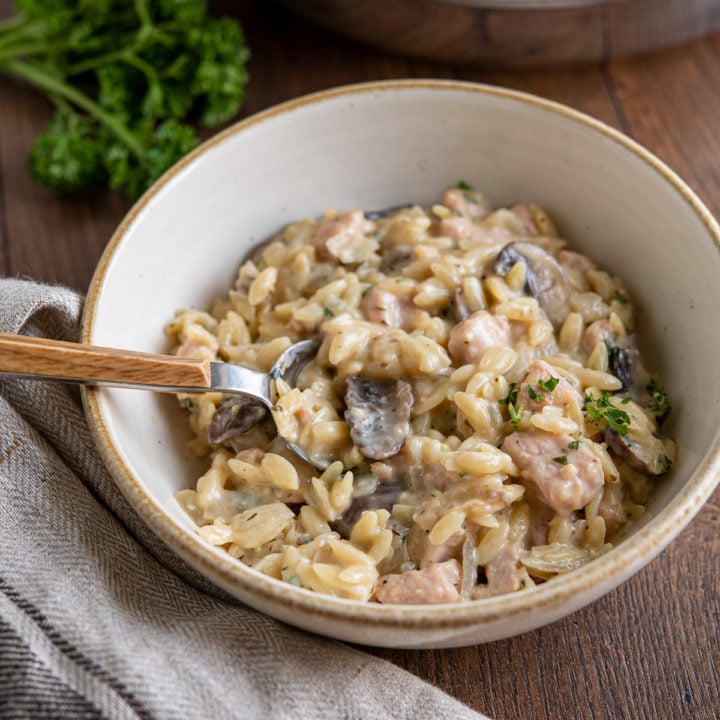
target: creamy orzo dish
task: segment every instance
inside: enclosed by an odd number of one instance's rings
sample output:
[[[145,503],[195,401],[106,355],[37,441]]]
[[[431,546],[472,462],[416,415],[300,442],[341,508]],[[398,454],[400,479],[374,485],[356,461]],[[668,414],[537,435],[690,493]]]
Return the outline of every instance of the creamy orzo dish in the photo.
[[[178,497],[204,540],[266,575],[314,591],[352,600],[407,604],[469,601],[527,588],[579,567],[606,552],[628,524],[642,515],[655,478],[672,467],[676,444],[658,433],[670,407],[664,392],[642,364],[637,348],[633,308],[623,282],[565,244],[547,213],[531,203],[493,210],[484,196],[461,182],[430,208],[411,206],[384,213],[328,212],[323,219],[294,222],[242,264],[234,286],[210,311],[180,310],[166,331],[177,341],[177,355],[222,360],[267,372],[281,352],[295,341],[316,336],[321,341],[317,355],[303,370],[295,387],[276,381],[277,403],[273,414],[245,399],[212,393],[179,398],[188,409],[195,453],[209,457],[208,471]],[[302,447],[322,471],[302,462],[287,448],[284,438]]]

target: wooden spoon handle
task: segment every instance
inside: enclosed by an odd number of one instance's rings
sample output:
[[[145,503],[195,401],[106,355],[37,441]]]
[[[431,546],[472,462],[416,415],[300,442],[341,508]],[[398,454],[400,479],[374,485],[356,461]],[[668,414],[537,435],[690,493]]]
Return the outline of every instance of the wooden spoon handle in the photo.
[[[210,361],[98,347],[69,342],[0,333],[0,373],[6,373],[85,383],[111,384],[143,386],[157,388],[199,390],[209,388],[211,382]]]

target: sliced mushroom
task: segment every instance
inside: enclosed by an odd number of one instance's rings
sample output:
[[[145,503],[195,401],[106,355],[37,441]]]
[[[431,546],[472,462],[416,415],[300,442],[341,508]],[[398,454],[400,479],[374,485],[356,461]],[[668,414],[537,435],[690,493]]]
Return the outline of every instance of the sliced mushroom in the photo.
[[[345,396],[346,408],[345,418],[350,428],[351,438],[365,458],[378,460],[390,457],[400,450],[409,432],[409,421],[413,400],[411,386],[405,380],[379,381],[351,375],[347,381],[347,391]]]
[[[457,288],[452,295],[451,304],[451,311],[453,319],[458,323],[464,321],[472,314],[467,304],[463,290],[461,288]]]
[[[493,272],[504,277],[517,262],[524,262],[526,270],[525,292],[535,297],[548,318],[556,329],[560,326],[570,311],[569,301],[572,291],[568,277],[556,259],[540,247],[529,242],[518,241],[507,244],[500,252],[493,265]]]
[[[341,517],[332,524],[333,529],[346,539],[350,536],[353,526],[364,512],[368,510],[378,510],[383,509],[390,512],[397,501],[399,495],[405,489],[403,484],[388,484],[378,483],[373,492],[353,499]]]
[[[605,439],[609,451],[624,461],[632,468],[646,475],[660,475],[668,472],[674,459],[675,451],[675,443],[671,440],[664,440],[651,436],[648,443],[642,444],[634,440],[630,434],[622,435],[609,426],[605,434]]]
[[[255,401],[239,395],[227,397],[219,404],[208,427],[208,440],[210,444],[215,445],[247,432],[264,420],[268,414],[267,408]]]
[[[637,374],[639,359],[639,353],[637,348],[631,346],[625,347],[614,345],[606,340],[606,345],[608,353],[608,363],[610,371],[622,382],[622,390],[628,390],[633,391],[637,385]]]

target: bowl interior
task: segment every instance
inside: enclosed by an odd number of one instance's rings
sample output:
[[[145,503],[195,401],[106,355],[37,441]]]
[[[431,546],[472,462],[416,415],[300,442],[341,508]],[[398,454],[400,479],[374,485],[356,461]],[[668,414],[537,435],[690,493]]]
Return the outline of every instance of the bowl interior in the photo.
[[[571,244],[623,279],[640,313],[641,344],[652,370],[660,373],[674,408],[670,430],[680,444],[678,463],[656,492],[643,523],[668,509],[716,444],[720,417],[720,401],[712,389],[720,387],[720,365],[714,359],[720,347],[720,325],[715,318],[715,290],[720,273],[716,225],[690,191],[654,158],[599,123],[545,101],[509,91],[468,84],[424,81],[387,83],[340,89],[295,101],[245,121],[213,139],[168,174],[132,211],[110,244],[93,281],[84,326],[84,342],[146,351],[168,351],[164,328],[178,307],[207,308],[215,297],[227,291],[247,250],[292,220],[321,214],[329,207],[379,209],[412,201],[425,204],[436,200],[443,189],[464,179],[499,205],[532,201],[548,209]],[[192,525],[173,499],[174,492],[192,485],[204,466],[188,454],[186,421],[174,398],[146,392],[103,389],[97,393],[97,409],[103,425],[103,437],[156,507],[162,508],[172,521],[190,530]]]

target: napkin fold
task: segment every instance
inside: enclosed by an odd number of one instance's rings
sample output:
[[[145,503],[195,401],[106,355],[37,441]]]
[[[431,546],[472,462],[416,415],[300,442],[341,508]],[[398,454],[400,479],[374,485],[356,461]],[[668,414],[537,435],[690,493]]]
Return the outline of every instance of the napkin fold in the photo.
[[[356,649],[294,629],[250,609],[213,586],[173,554],[145,526],[114,485],[93,444],[76,386],[0,377],[0,718],[169,720],[194,718],[339,719],[386,718],[476,720],[484,717],[398,667]],[[68,289],[14,279],[0,279],[0,331],[69,340],[78,339],[82,296]]]

